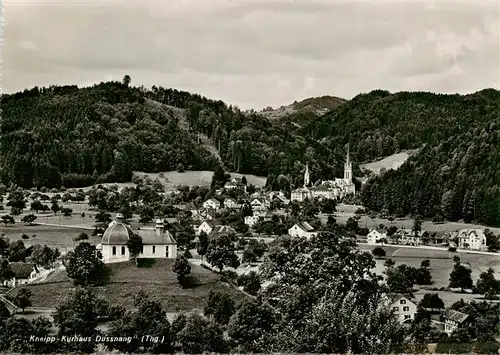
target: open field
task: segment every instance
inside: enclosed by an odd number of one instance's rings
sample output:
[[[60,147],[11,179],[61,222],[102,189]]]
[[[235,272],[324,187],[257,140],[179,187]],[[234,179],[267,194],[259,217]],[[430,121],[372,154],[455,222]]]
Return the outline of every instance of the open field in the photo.
[[[97,294],[101,295],[113,304],[119,304],[129,308],[133,308],[133,298],[141,289],[149,295],[159,299],[166,311],[175,312],[183,310],[201,309],[204,307],[210,291],[223,291],[229,294],[236,300],[241,300],[246,296],[219,280],[219,275],[191,263],[192,270],[189,276],[190,286],[186,288],[180,288],[176,278],[176,274],[171,271],[172,260],[158,259],[152,267],[138,267],[132,262],[108,264],[112,271],[109,285],[94,288]],[[26,285],[32,292],[33,307],[56,308],[75,288],[64,270],[58,270],[43,283]],[[10,295],[15,294],[15,289]]]
[[[366,169],[376,174],[379,174],[381,169],[385,169],[387,170],[391,169],[396,170],[408,159],[408,157],[414,153],[414,150],[407,150],[409,151],[402,152],[388,156],[382,159],[376,161],[363,164],[359,165],[361,169]]]
[[[85,231],[79,228],[60,227],[56,226],[36,225],[31,226],[22,224],[14,224],[16,225],[6,227],[0,224],[0,233],[4,233],[11,241],[15,241],[21,239],[27,247],[38,244],[46,245],[53,248],[58,247],[63,254],[68,248],[72,249],[75,245],[73,238]],[[94,244],[99,242],[101,238],[92,237],[88,230],[87,232],[89,236],[89,242]],[[27,234],[30,238],[26,240],[21,238],[22,234]],[[33,234],[37,234],[35,238],[31,238]]]
[[[210,186],[213,174],[213,171],[186,171],[182,173],[174,171],[168,171],[170,172],[156,173],[152,173],[134,172],[134,175],[141,176],[148,176],[153,180],[158,179],[166,188],[166,190],[172,190],[177,186],[181,185],[194,186],[196,185],[201,186]],[[231,177],[241,177],[244,175],[247,179],[247,184],[252,184],[258,187],[264,186],[267,178],[253,175],[249,175],[236,173],[231,173]],[[163,174],[163,177],[159,176]]]
[[[488,228],[496,234],[500,234],[500,228],[491,227],[474,224],[470,224],[457,222],[446,222],[439,224],[435,224],[430,221],[423,221],[422,230],[432,232],[449,232],[469,228],[479,228],[484,229]],[[393,225],[401,229],[411,229],[413,225],[413,219],[407,218],[408,219],[395,220],[391,222],[387,219],[377,218],[379,217],[373,219],[366,215],[362,215],[358,222],[359,226],[370,229],[375,228],[382,224],[389,226]],[[337,211],[334,216],[338,223],[345,224],[349,218],[355,216],[355,211],[363,206],[339,204],[337,207]],[[328,216],[324,215],[320,215],[319,217],[322,221],[322,223],[326,223]]]

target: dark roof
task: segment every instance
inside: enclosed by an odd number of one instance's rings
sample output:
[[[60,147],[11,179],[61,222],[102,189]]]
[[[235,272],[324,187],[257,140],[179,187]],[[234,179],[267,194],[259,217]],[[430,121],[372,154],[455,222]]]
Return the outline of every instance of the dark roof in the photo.
[[[464,322],[469,316],[470,315],[454,310],[448,309],[443,313],[443,317],[457,322],[460,323]]]
[[[216,220],[212,219],[213,220],[207,220],[203,221],[205,222],[212,228],[213,228],[217,225],[221,223],[220,222]]]
[[[210,234],[212,236],[217,235],[236,234],[236,232],[232,227],[223,225],[216,225],[213,229]]]
[[[125,245],[130,237],[133,233],[130,227],[126,224],[121,222],[113,221],[106,230],[103,235],[101,243],[104,245]]]
[[[303,230],[307,232],[311,232],[315,230],[314,229],[309,223],[305,222],[301,222],[297,223],[297,226]]]
[[[157,232],[153,229],[141,229],[138,234],[142,237],[143,245],[165,245],[176,244],[175,240],[170,232],[166,230],[158,236]]]
[[[413,303],[416,303],[412,301],[412,296],[408,294],[403,294],[391,293],[393,294],[389,294],[388,297],[391,303],[393,303],[399,300],[399,299],[404,298]]]
[[[18,279],[29,279],[30,275],[34,268],[34,264],[22,262],[13,262],[9,263],[9,269],[13,272],[14,276]]]

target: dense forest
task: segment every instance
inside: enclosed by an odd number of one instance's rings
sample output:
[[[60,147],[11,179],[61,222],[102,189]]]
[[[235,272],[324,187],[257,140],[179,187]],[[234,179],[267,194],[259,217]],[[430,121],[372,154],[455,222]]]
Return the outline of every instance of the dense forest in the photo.
[[[440,216],[452,220],[473,220],[490,225],[500,225],[500,149],[499,142],[500,92],[489,88],[470,95],[446,95],[418,92],[391,93],[379,90],[357,96],[351,100],[339,103],[326,114],[298,111],[276,120],[271,120],[255,112],[245,113],[235,107],[191,93],[155,86],[150,89],[132,86],[128,77],[122,82],[107,82],[84,88],[73,86],[37,88],[1,97],[2,117],[0,131],[0,180],[6,184],[14,183],[24,187],[84,186],[97,182],[130,180],[132,171],[156,172],[174,170],[181,164],[188,170],[212,170],[221,163],[229,171],[266,176],[287,186],[301,184],[304,165],[309,164],[312,181],[342,176],[344,159],[347,143],[355,165],[354,176],[361,176],[358,164],[405,150],[420,148],[401,168],[370,179],[363,189],[361,196],[363,203],[372,210],[400,214],[418,214],[428,217]]]

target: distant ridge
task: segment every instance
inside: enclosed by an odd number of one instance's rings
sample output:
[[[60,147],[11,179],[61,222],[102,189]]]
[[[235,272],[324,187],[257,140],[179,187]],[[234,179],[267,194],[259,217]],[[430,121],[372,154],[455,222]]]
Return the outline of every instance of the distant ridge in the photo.
[[[307,98],[298,102],[296,101],[289,105],[280,107],[275,109],[268,107],[258,112],[268,118],[273,119],[280,118],[294,113],[303,112],[312,112],[318,114],[324,114],[338,107],[348,100],[333,96],[326,95],[324,96]]]

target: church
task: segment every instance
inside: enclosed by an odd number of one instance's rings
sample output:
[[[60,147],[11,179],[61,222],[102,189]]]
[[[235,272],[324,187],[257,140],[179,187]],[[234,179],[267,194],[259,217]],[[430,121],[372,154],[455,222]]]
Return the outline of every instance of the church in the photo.
[[[322,198],[329,199],[340,199],[349,194],[355,194],[356,190],[355,185],[352,180],[353,179],[352,170],[352,163],[349,154],[349,147],[347,150],[346,160],[344,166],[344,178],[335,178],[335,180],[328,180],[322,181],[316,186],[309,187],[310,183],[310,175],[308,165],[306,167],[304,174],[304,183],[303,187],[293,190],[291,194],[291,201],[296,201],[301,202],[307,199]]]
[[[138,255],[138,258],[166,258],[173,259],[177,257],[177,243],[169,231],[165,229],[164,221],[160,219],[156,220],[155,228],[145,229],[140,229],[134,233],[129,225],[124,222],[122,214],[118,213],[114,221],[111,222],[102,237],[101,243],[97,244],[97,249],[101,251],[102,255],[102,259],[104,263],[111,263],[129,261],[131,257],[126,243],[132,234],[137,234],[142,238],[143,244],[143,249],[142,253]]]

